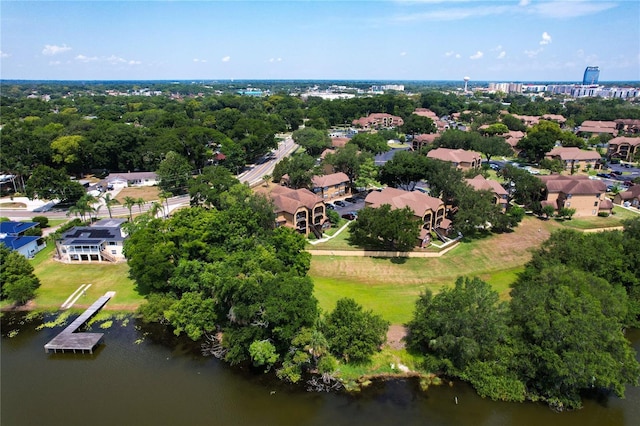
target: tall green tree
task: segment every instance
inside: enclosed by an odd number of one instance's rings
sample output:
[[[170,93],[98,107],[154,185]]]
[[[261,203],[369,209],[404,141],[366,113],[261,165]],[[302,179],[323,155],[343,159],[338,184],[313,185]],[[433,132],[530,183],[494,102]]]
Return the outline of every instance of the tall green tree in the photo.
[[[612,286],[604,280],[588,273],[562,266],[556,266],[538,273],[522,275],[514,285],[511,294],[512,327],[517,351],[513,361],[513,367],[522,379],[531,395],[542,399],[557,409],[577,408],[581,406],[581,392],[594,389],[604,389],[620,396],[624,395],[626,384],[637,385],[640,374],[640,369],[633,350],[624,336],[620,319],[626,316],[626,294],[622,288]]]
[[[0,274],[0,297],[4,300],[8,300],[21,305],[34,298],[36,291],[40,286],[40,282],[33,272],[34,268],[24,256],[18,252],[10,250],[4,244],[0,244]]]
[[[295,143],[303,147],[310,156],[315,157],[319,156],[323,151],[331,146],[331,139],[325,130],[320,130],[310,127],[306,127],[292,132],[292,137]]]
[[[370,311],[365,311],[354,299],[344,298],[337,301],[335,309],[327,315],[324,322],[323,331],[329,345],[330,351],[337,357],[347,362],[366,362],[380,347],[386,340],[386,335],[389,325],[382,317]]]
[[[83,186],[78,181],[72,181],[66,173],[64,169],[57,170],[47,166],[39,166],[34,169],[32,174],[26,182],[26,195],[31,199],[39,198],[45,200],[52,200],[57,199],[63,202],[67,202],[74,203],[86,193]]]
[[[413,211],[408,207],[401,209],[392,209],[388,203],[376,208],[366,207],[359,212],[358,219],[349,225],[350,233],[350,240],[353,244],[370,248],[378,248],[397,251],[409,251],[417,245],[421,226],[421,222],[415,217]]]
[[[166,154],[165,159],[161,162],[157,171],[156,170],[159,180],[159,186],[161,190],[170,192],[174,195],[179,195],[185,193],[187,190],[192,173],[192,168],[186,159],[176,152],[171,151]]]

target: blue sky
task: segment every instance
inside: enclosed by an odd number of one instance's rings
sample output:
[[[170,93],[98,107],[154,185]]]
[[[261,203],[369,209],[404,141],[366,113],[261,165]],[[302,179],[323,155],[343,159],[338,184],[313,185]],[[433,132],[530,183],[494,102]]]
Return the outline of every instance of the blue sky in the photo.
[[[469,76],[472,80],[495,81],[580,81],[587,65],[600,66],[600,81],[640,80],[640,0],[535,0],[485,1],[466,0],[308,1],[24,1],[2,0],[0,4],[0,77],[4,79],[119,80],[311,79],[456,80]]]

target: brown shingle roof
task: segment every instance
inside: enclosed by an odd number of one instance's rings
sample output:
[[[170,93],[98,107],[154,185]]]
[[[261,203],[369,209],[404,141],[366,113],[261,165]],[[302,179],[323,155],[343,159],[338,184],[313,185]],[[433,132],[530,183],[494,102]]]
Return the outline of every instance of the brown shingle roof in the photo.
[[[619,193],[620,197],[624,200],[628,200],[638,198],[640,199],[640,185],[635,185],[626,191]]]
[[[547,156],[556,157],[560,157],[561,160],[565,161],[569,161],[574,160],[578,161],[599,160],[602,156],[596,151],[582,150],[577,147],[556,147],[546,154]]]
[[[443,201],[439,199],[417,191],[412,192],[394,188],[388,187],[380,191],[373,191],[365,198],[365,203],[373,208],[377,208],[385,204],[391,205],[392,209],[400,209],[408,207],[413,211],[416,216],[422,217],[429,210],[435,212],[444,205]]]
[[[478,175],[471,179],[466,179],[466,182],[476,190],[488,190],[498,195],[508,195],[508,193],[497,181],[484,178],[482,175]]]
[[[620,136],[610,140],[609,142],[610,146],[611,144],[618,145],[616,144],[626,143],[633,146],[638,145],[640,144],[640,137],[632,137]]]
[[[282,186],[276,186],[271,191],[271,197],[274,203],[277,212],[281,212],[294,213],[302,207],[312,210],[317,203],[322,203],[322,198],[314,194],[310,191],[306,189],[292,189]]]
[[[432,150],[427,153],[427,157],[441,160],[446,161],[458,163],[464,162],[465,163],[470,163],[481,160],[481,155],[475,151],[471,151],[460,149],[438,148]]]
[[[549,193],[562,193],[576,195],[592,195],[606,193],[606,186],[603,181],[590,179],[586,176],[581,176],[548,175],[546,176],[537,176],[546,186]]]
[[[347,182],[349,182],[349,178],[345,173],[341,172],[337,172],[332,174],[319,176],[312,176],[312,183],[313,187],[328,187]]]

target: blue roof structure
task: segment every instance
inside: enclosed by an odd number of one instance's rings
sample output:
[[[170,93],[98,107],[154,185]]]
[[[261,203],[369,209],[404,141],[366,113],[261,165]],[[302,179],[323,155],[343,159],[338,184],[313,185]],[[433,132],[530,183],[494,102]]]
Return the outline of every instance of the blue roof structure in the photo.
[[[5,222],[0,222],[0,234],[5,234],[9,236],[17,236],[23,233],[27,230],[40,225],[36,222],[23,222],[7,221]]]
[[[3,244],[12,250],[18,250],[23,247],[30,243],[39,239],[41,237],[35,236],[7,236],[3,238],[0,237],[0,244]]]

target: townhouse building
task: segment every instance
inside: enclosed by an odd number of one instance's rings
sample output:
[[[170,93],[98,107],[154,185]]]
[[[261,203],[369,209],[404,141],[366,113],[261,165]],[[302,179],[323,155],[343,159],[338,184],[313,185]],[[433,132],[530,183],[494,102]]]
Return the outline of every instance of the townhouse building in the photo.
[[[597,151],[589,150],[582,150],[577,147],[556,147],[544,155],[546,159],[559,160],[564,164],[564,170],[575,172],[574,171],[593,169],[599,168],[601,156]]]
[[[616,158],[630,162],[637,161],[640,156],[640,137],[632,137],[620,136],[610,140],[608,146],[608,152],[607,154],[609,158]]]
[[[312,186],[311,191],[326,201],[344,196],[351,192],[349,176],[342,172],[338,172],[325,175],[312,177]]]
[[[478,175],[470,179],[466,179],[466,183],[476,190],[483,190],[491,192],[494,196],[494,203],[500,206],[502,212],[505,212],[507,207],[508,201],[508,194],[507,190],[500,185],[500,183],[494,180],[484,178],[482,175]]]
[[[456,168],[463,170],[476,169],[480,167],[482,158],[480,153],[473,151],[459,149],[437,148],[427,152],[427,157],[453,163]]]
[[[575,209],[574,217],[596,216],[601,212],[611,213],[613,206],[611,200],[605,198],[606,190],[606,186],[603,181],[589,179],[589,176],[579,175],[574,175],[570,176],[562,175],[537,176],[545,184],[545,193],[546,197],[542,204],[543,206],[550,205],[554,207],[558,213],[562,208],[568,208]]]
[[[293,189],[283,186],[276,186],[271,190],[270,195],[275,207],[276,221],[276,226],[285,226],[294,229],[298,232],[306,236],[312,233],[319,237],[322,235],[322,228],[328,224],[325,209],[324,201],[321,197],[306,189]]]

